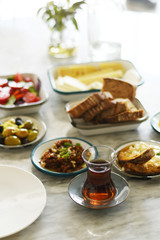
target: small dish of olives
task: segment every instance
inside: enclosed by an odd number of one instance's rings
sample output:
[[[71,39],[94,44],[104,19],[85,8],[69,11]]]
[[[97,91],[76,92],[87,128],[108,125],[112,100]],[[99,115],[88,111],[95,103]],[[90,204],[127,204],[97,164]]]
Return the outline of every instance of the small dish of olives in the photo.
[[[0,120],[0,147],[5,148],[17,148],[26,146],[31,145],[37,142],[44,137],[44,136],[46,132],[46,127],[45,123],[39,120],[37,120],[29,116],[11,116],[13,117],[9,117],[1,119]]]

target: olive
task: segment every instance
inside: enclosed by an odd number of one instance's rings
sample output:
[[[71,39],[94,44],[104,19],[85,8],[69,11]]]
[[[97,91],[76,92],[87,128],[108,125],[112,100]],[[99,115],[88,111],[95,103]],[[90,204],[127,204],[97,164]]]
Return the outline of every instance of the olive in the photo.
[[[19,117],[18,116],[15,120],[16,125],[20,126],[21,125],[23,124],[23,120]]]
[[[7,137],[13,135],[15,131],[15,128],[10,126],[4,129],[2,134],[3,134],[4,137]]]
[[[2,133],[4,128],[3,127],[1,124],[0,129],[0,133]]]
[[[21,140],[16,136],[8,136],[10,137],[6,137],[4,141],[5,146],[6,145],[11,145],[9,146],[16,145],[20,145],[21,144]]]
[[[32,128],[33,124],[32,120],[29,119],[27,120],[23,123],[21,127],[23,128],[30,129]]]
[[[27,138],[22,138],[21,140],[21,144],[25,144],[29,142]]]
[[[30,130],[28,136],[27,135],[27,140],[30,142],[34,141],[37,137],[38,136],[38,132],[35,130]]]
[[[0,133],[0,144],[4,144],[4,138]]]
[[[20,128],[22,129],[18,129],[16,132],[16,136],[20,138],[26,138],[28,135],[28,130],[24,128]]]

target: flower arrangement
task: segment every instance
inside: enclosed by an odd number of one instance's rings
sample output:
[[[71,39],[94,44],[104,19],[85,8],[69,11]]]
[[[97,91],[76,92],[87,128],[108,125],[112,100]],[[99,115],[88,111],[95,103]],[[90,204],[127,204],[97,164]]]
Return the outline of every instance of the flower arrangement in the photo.
[[[47,3],[47,5],[39,9],[37,13],[40,14],[41,14],[42,19],[48,24],[48,26],[51,30],[55,29],[58,31],[63,31],[66,27],[66,19],[70,18],[72,20],[74,27],[75,25],[76,30],[78,30],[78,24],[76,20],[75,15],[78,12],[76,11],[82,7],[80,6],[86,2],[84,0],[76,2],[72,4],[70,0],[66,0],[64,1],[63,2],[65,4],[55,3],[57,1],[51,1]],[[63,0],[59,1],[60,2],[62,2],[62,1]]]

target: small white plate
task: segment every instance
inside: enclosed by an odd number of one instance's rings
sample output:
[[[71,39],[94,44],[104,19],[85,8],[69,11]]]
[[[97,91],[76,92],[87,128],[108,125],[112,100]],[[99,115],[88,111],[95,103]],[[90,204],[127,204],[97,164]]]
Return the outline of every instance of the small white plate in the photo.
[[[57,94],[60,99],[67,102],[70,101],[75,101],[75,100],[84,98],[90,95],[91,93],[100,91],[100,89],[96,89],[90,90],[82,91],[66,92],[58,90],[55,83],[57,76],[57,70],[60,66],[59,67],[58,65],[53,67],[48,70],[48,74],[49,80],[51,84],[53,91]],[[133,71],[135,72],[137,81],[134,84],[138,86],[142,85],[144,82],[134,66],[130,61],[124,60],[112,60],[112,61],[94,62],[80,63],[72,65],[72,66],[78,66],[76,65],[85,66],[90,65],[95,66],[99,66],[100,63],[119,63],[124,67],[126,74],[128,70]],[[136,78],[130,75],[132,75],[131,73],[125,76],[124,74],[124,78],[128,79],[129,83],[130,81],[130,79]],[[71,65],[60,65],[63,66],[70,67]]]
[[[112,123],[99,124],[87,123],[82,119],[72,119],[68,113],[68,118],[73,127],[75,127],[81,134],[87,136],[92,135],[107,134],[105,133],[118,132],[132,130],[138,128],[140,124],[148,119],[148,117],[149,117],[147,112],[141,103],[136,97],[133,102],[137,109],[143,109],[144,113],[144,115],[143,117],[133,121],[123,122],[119,123],[115,123],[111,124]],[[67,111],[80,102],[78,101],[74,102],[70,102],[66,104],[66,111]]]
[[[19,168],[4,165],[0,165],[0,214],[0,238],[6,237],[22,230],[27,227],[31,224],[39,217],[45,206],[46,202],[46,192],[44,187],[40,180],[32,174],[26,171]]]
[[[41,156],[43,155],[45,151],[53,146],[53,144],[60,140],[62,140],[67,139],[72,141],[74,143],[72,144],[80,143],[81,145],[84,149],[90,146],[92,146],[92,144],[82,139],[73,137],[61,137],[63,138],[58,138],[49,140],[41,143],[34,148],[31,154],[31,160],[34,166],[39,170],[45,173],[50,175],[63,176],[63,177],[68,176],[76,175],[85,171],[86,171],[86,166],[84,165],[85,166],[81,169],[80,170],[68,173],[57,172],[46,169],[41,166],[40,161]]]
[[[158,177],[160,177],[160,174],[152,175],[137,175],[125,172],[117,163],[116,160],[113,164],[113,166],[117,171],[118,169],[118,172],[124,175],[124,176],[136,178],[147,179]],[[115,150],[117,153],[122,149],[128,146],[129,145],[137,143],[142,142],[146,143],[148,145],[152,145],[152,146],[154,145],[160,147],[160,143],[152,140],[148,141],[140,140],[134,140],[136,141],[132,141],[130,142],[124,143],[116,148],[115,149]]]
[[[19,117],[24,121],[28,119],[32,120],[34,124],[34,126],[38,128],[39,132],[37,137],[34,141],[19,145],[11,146],[6,145],[2,144],[0,144],[0,148],[4,148],[8,149],[9,147],[9,149],[14,148],[20,148],[32,145],[38,142],[39,141],[45,136],[47,128],[46,127],[45,123],[42,121],[36,119],[29,116],[21,116],[17,115],[19,116],[13,116],[0,119],[0,123],[1,121],[2,123],[8,119],[10,118],[14,118]]]
[[[83,173],[73,178],[69,185],[68,191],[70,196],[73,201],[80,205],[84,207],[96,209],[101,209],[114,207],[120,204],[125,201],[128,196],[129,192],[129,187],[127,182],[124,178],[117,174],[112,172],[111,175],[111,176],[116,188],[116,194],[113,200],[107,204],[105,205],[92,205],[89,201],[84,199],[82,193],[82,189],[87,176],[87,173]]]
[[[32,73],[23,73],[21,74],[25,77],[30,77],[33,81],[35,85],[35,86],[40,87],[39,93],[40,101],[32,103],[26,103],[15,106],[16,105],[1,105],[0,103],[0,117],[4,117],[9,115],[28,114],[36,112],[38,112],[40,108],[48,99],[48,95],[41,81],[37,75]],[[7,78],[11,77],[16,74],[9,74],[11,75],[6,75],[0,76],[0,78]]]
[[[160,133],[160,112],[157,113],[152,117],[150,122],[153,129],[159,133]]]

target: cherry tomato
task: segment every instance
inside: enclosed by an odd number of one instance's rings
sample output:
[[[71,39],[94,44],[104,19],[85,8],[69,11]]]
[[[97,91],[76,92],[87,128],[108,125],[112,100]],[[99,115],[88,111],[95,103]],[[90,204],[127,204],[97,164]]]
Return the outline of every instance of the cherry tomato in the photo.
[[[16,73],[14,77],[14,81],[16,82],[20,82],[23,81],[23,75],[19,73]]]
[[[4,91],[5,92],[1,91],[0,92],[0,104],[4,104],[7,103],[8,99],[9,99],[10,95],[9,93]]]
[[[8,80],[4,78],[0,78],[0,87],[8,86]]]
[[[37,97],[35,93],[31,92],[29,92],[25,93],[25,94],[22,99],[23,99],[24,102],[29,103],[36,102],[37,101]]]

